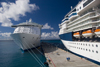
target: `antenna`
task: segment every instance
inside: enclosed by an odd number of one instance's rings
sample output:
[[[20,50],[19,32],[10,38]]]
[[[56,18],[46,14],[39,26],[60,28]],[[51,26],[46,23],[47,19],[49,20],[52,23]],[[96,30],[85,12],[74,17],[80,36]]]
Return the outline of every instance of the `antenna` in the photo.
[[[32,22],[32,19],[30,17],[29,22]]]
[[[72,7],[71,5],[71,9],[72,11]]]
[[[27,19],[26,22],[28,22]]]

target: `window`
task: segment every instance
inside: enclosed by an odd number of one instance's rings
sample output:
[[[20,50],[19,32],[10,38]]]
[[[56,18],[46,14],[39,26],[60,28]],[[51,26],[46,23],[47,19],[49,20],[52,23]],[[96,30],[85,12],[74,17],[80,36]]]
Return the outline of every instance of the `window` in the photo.
[[[93,43],[92,46],[94,47]]]
[[[98,51],[95,52],[98,53]]]
[[[94,52],[94,50],[91,51]]]
[[[79,10],[78,8],[77,11]]]
[[[98,45],[95,46],[98,47]]]
[[[81,10],[81,7],[80,8]]]
[[[89,3],[93,1],[94,0],[88,0],[83,4],[83,8],[84,7],[89,4]]]

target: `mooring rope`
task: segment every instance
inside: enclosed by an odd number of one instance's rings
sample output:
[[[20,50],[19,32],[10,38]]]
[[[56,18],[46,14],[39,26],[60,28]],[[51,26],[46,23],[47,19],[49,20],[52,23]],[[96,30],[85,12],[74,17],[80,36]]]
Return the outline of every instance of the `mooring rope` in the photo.
[[[31,52],[30,50],[29,52],[28,48],[27,50],[31,55],[41,66],[42,67],[44,66],[39,62],[39,60],[35,58],[35,57]],[[21,43],[23,43],[19,41],[21,40],[16,39]],[[24,47],[27,48],[26,46]],[[20,45],[21,45],[22,44],[20,44]]]
[[[26,42],[28,48],[29,47],[30,49],[36,57],[44,67],[46,66],[42,63],[42,62],[34,52],[31,48],[30,48]],[[24,40],[24,42],[25,42],[25,41]]]
[[[45,56],[44,55],[40,50],[38,50],[31,42],[30,44],[34,47],[35,47],[36,50],[41,53],[41,55]],[[36,42],[36,41],[37,40],[33,41]],[[26,40],[27,40],[27,39],[26,38]]]

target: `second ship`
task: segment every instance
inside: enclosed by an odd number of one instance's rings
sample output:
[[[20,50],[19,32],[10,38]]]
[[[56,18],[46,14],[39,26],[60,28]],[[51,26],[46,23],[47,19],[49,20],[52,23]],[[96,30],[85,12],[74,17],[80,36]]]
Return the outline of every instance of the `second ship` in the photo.
[[[40,45],[41,31],[42,25],[32,22],[31,18],[30,20],[23,23],[21,23],[17,25],[13,25],[11,26],[15,28],[13,35],[12,33],[11,36],[17,44],[18,45],[20,46],[22,50],[25,50],[37,47],[37,46],[41,46]]]
[[[61,24],[59,24],[60,29],[59,34],[61,40],[68,50],[69,50],[74,53],[85,57],[97,62],[99,62],[100,65],[100,0],[82,0],[73,8],[72,8],[70,12],[65,15],[64,19],[63,19]]]

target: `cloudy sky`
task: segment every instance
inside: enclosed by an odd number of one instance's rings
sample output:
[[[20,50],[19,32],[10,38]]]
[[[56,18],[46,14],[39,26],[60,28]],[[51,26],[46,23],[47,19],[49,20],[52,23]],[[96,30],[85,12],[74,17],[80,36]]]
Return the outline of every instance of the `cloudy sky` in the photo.
[[[39,24],[44,25],[42,29],[42,36],[41,34],[42,39],[56,39],[54,38],[58,39],[59,37],[58,38],[59,29],[58,24],[60,24],[62,19],[64,18],[65,14],[69,12],[70,10],[70,6],[74,6],[73,7],[77,4],[79,0],[75,0],[73,3],[73,0],[0,0],[0,39],[7,39],[7,38],[9,39],[10,38],[10,34],[13,33],[14,29],[14,28],[9,27],[12,25],[14,25],[27,21],[25,20],[29,20],[31,18],[33,22],[35,22]]]

